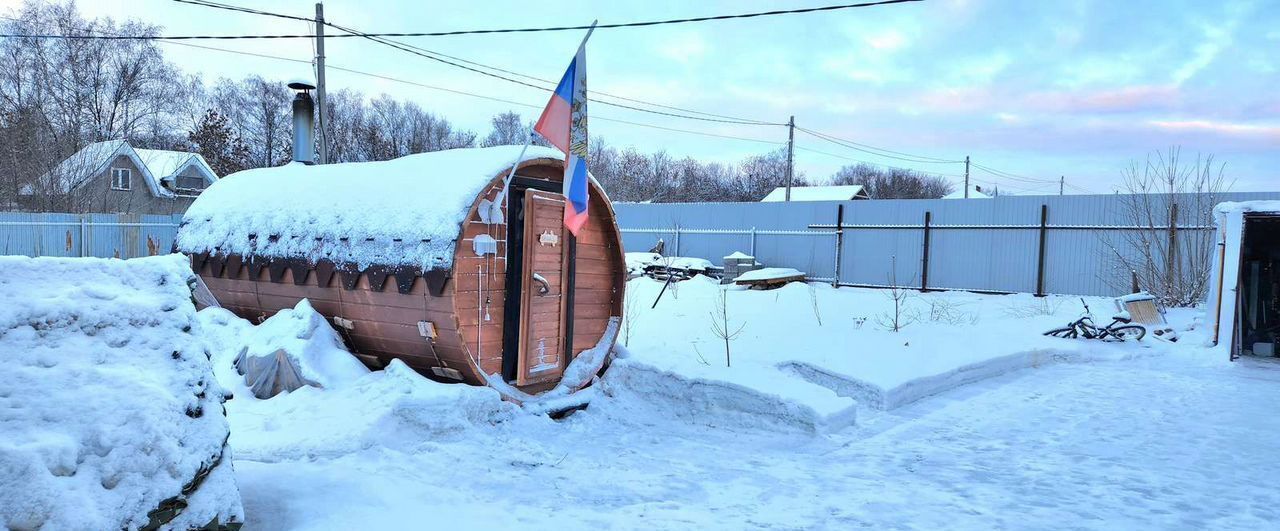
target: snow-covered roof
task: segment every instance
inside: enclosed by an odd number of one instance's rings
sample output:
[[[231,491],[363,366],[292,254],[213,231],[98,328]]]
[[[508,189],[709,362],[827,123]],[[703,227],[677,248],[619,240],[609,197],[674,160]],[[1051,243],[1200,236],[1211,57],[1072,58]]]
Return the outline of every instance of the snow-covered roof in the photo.
[[[790,201],[845,201],[855,199],[868,199],[864,186],[860,185],[829,185],[825,186],[792,186]],[[760,202],[782,202],[786,200],[786,187],[777,187]]]
[[[980,187],[976,185],[969,185],[969,194],[968,199],[990,199],[992,196],[980,191]],[[963,186],[961,189],[953,192],[942,197],[942,199],[966,199]]]
[[[132,259],[0,257],[0,375],[0,493],[0,529],[137,529],[147,526],[150,513],[173,496],[186,507],[170,524],[175,529],[201,529],[216,517],[222,524],[245,521],[226,444],[229,428],[223,413],[223,391],[216,382],[203,340],[195,335],[195,313],[186,281],[194,276],[186,259],[173,255]],[[192,492],[182,494],[186,484],[195,485]]]
[[[522,146],[497,146],[486,148],[457,149],[412,155],[387,161],[320,165],[288,164],[280,167],[249,170],[224,177],[203,192],[186,212],[176,241],[180,250],[189,253],[213,252],[287,258],[329,259],[335,262],[354,262],[362,268],[373,264],[414,265],[426,270],[451,268],[455,242],[466,214],[482,190],[497,176],[510,168]],[[563,154],[555,149],[535,146],[528,149],[520,162],[542,159],[549,163],[563,161]]]
[[[120,156],[128,156],[141,172],[144,181],[155,197],[175,197],[174,193],[161,185],[161,181],[170,179],[190,166],[195,166],[205,178],[207,185],[216,181],[216,175],[201,155],[193,153],[167,150],[134,149],[126,140],[109,140],[90,144],[65,159],[40,178],[42,185],[58,193],[67,194],[85,182],[105,171]],[[20,192],[26,195],[33,193],[33,189],[29,185]]]
[[[163,181],[169,181],[188,168],[193,167],[200,173],[205,180],[206,185],[210,185],[217,180],[217,176],[202,155],[196,153],[168,150],[134,149],[144,163],[151,174]]]

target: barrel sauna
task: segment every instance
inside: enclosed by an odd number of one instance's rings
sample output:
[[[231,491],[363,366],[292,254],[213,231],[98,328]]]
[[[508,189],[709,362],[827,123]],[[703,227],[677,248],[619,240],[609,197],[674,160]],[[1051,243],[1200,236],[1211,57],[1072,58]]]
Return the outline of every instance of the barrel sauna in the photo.
[[[238,172],[209,187],[186,212],[175,243],[222,306],[247,319],[259,321],[306,299],[337,328],[355,354],[375,369],[397,358],[431,379],[492,386],[516,401],[552,389],[574,391],[604,369],[620,324],[626,272],[618,227],[609,201],[597,181],[591,180],[588,222],[576,238],[564,227],[563,154],[534,146],[521,156],[518,145],[424,153],[387,161],[312,166],[297,164]],[[517,169],[505,195],[504,182],[514,162]]]

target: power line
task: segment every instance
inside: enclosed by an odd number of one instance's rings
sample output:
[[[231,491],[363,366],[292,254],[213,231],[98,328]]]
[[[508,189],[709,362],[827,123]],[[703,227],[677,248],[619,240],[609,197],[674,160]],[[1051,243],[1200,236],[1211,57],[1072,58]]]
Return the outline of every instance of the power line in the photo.
[[[907,171],[915,173],[929,175],[938,177],[959,179],[963,177],[958,175],[941,173],[902,167],[872,162],[810,148],[797,145],[795,149],[823,155],[831,157],[864,164],[886,168],[892,170]]]
[[[964,161],[949,160],[930,157],[918,156],[851,142],[847,141],[808,129],[797,127],[797,129],[810,135],[834,144],[858,151],[881,157],[917,163],[946,164],[963,163]]]
[[[389,39],[382,39],[378,41],[384,44],[391,43],[462,63],[548,84],[544,90],[552,90],[559,82],[482,63],[428,49],[411,44]],[[646,105],[722,119],[727,121],[781,126],[786,124],[756,119],[738,117],[678,107],[612,94],[601,91],[594,91],[595,94]],[[314,19],[309,19],[276,13],[250,9],[204,0],[174,0],[180,2],[209,7],[224,8],[247,13],[285,18],[306,20],[314,23]],[[358,36],[369,35],[368,33],[345,27],[326,21],[324,25]],[[589,101],[594,101],[608,105],[612,103],[589,97]]]
[[[595,29],[609,29],[666,25],[798,14],[852,9],[918,2],[924,0],[882,0],[876,1],[805,8],[725,15],[607,24],[598,24]],[[315,35],[295,34],[275,35],[186,35],[182,36],[78,35],[74,36],[58,35],[0,35],[6,37],[118,40],[207,40],[315,38]],[[368,34],[377,37],[429,37],[486,34],[550,32],[582,30],[589,29],[589,25],[470,30],[431,32],[397,32]],[[204,1],[178,0],[190,4],[255,14],[267,14],[280,17],[314,21],[313,19],[261,12],[248,8]],[[335,35],[331,37],[354,37],[358,35]]]
[[[227,10],[240,12],[249,14],[269,16],[312,23],[316,22],[315,19],[306,17],[288,15],[277,13],[264,11],[235,5],[216,2],[205,0],[174,0],[175,2]]]
[[[463,96],[534,109],[542,109],[543,105],[538,105],[438,86],[331,64],[326,64],[327,68],[349,73]],[[603,116],[593,115],[591,119],[672,132],[716,138],[728,139],[772,145],[784,145],[785,142],[773,141],[670,127]],[[286,57],[180,42],[165,42],[169,44],[247,56],[305,64],[311,64],[311,61]],[[22,21],[13,17],[0,16],[1,20]],[[85,30],[81,31],[102,31],[100,30]]]
[[[637,99],[596,90],[594,94],[616,99],[662,108],[726,120],[730,123],[782,126],[787,124],[777,122],[771,122],[763,120],[726,115],[679,107]],[[383,40],[425,53],[446,58],[466,64],[540,82],[550,86],[543,90],[550,90],[559,82],[482,63],[420,47],[415,45],[389,39]],[[327,25],[343,31],[360,33],[357,31],[326,22]],[[608,105],[614,104],[589,96],[587,100]]]
[[[384,38],[364,33],[354,29],[328,22],[327,25],[335,28],[399,50],[431,60],[497,79],[550,93],[552,89],[490,72],[437,56],[432,52],[425,51]],[[693,120],[744,125],[782,125],[766,122],[696,116],[649,109],[613,102],[589,98],[589,100],[602,104],[625,109],[666,116]]]
[[[1058,180],[1046,179],[1041,179],[1026,177],[1006,172],[974,163],[972,165],[977,168],[994,176],[1004,178],[1010,180],[1032,184],[1057,184]]]

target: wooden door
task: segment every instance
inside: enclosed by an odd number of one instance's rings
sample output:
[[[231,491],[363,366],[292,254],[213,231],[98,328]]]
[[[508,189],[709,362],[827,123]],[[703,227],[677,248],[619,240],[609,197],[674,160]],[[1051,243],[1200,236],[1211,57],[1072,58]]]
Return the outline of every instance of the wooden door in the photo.
[[[525,193],[523,258],[519,362],[517,374],[517,386],[558,380],[568,362],[565,358],[565,294],[562,288],[566,279],[566,231],[563,221],[566,200],[560,194],[530,189]]]

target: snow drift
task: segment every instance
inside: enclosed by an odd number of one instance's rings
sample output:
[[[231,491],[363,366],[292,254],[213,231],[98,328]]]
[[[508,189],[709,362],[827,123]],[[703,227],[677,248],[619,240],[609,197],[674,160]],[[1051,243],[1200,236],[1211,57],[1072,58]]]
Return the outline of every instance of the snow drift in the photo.
[[[498,392],[490,388],[434,382],[418,374],[402,362],[394,359],[383,371],[350,368],[346,360],[360,364],[337,345],[328,342],[338,340],[326,323],[315,321],[306,303],[301,303],[290,314],[283,311],[257,326],[221,308],[207,308],[197,313],[198,330],[212,354],[215,373],[223,386],[234,392],[235,398],[227,403],[228,417],[232,425],[231,445],[237,450],[237,459],[277,459],[343,454],[367,448],[409,446],[464,436],[468,432],[507,420],[517,411],[517,406],[503,401]],[[289,344],[305,373],[317,379],[323,387],[303,386],[291,392],[258,400],[236,369],[236,360],[242,351],[269,352]],[[310,339],[297,338],[310,330]]]
[[[308,300],[304,299],[293,308],[280,311],[259,325],[247,331],[243,338],[244,346],[235,359],[236,370],[246,378],[246,383],[256,398],[268,398],[282,392],[292,391],[304,385],[329,388],[346,384],[369,372],[367,368],[350,354],[335,331],[322,316],[313,309]]]
[[[213,377],[206,352],[192,332],[195,312],[187,282],[193,277],[185,258],[175,255],[131,260],[0,257],[0,374],[0,525],[10,529],[136,529],[172,518],[163,528],[184,529],[245,521],[233,474],[230,451],[225,445],[229,432],[222,405],[224,393]]]

